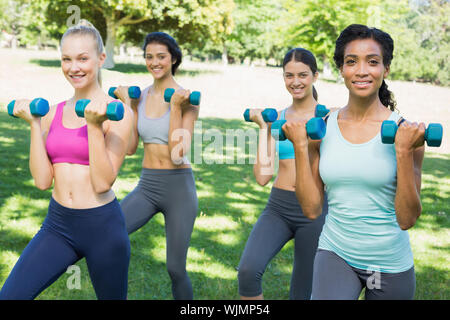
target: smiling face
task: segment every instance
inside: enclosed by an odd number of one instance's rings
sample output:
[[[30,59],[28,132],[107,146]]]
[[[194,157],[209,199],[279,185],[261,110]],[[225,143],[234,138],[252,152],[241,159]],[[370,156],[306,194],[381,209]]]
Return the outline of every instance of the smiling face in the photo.
[[[98,54],[97,45],[92,36],[88,35],[80,35],[74,34],[65,37],[61,45],[61,64],[63,73],[67,79],[75,89],[79,89],[84,88],[92,84],[93,82],[98,81],[98,75],[106,57],[105,53]]]
[[[147,69],[151,73],[155,80],[160,79],[172,74],[172,65],[177,61],[172,61],[172,56],[169,51],[167,46],[159,43],[154,42],[148,44],[145,49],[145,57]]]
[[[377,95],[383,81],[389,74],[389,66],[384,66],[381,46],[374,40],[370,38],[365,39],[358,39],[350,42],[345,46],[343,64],[340,69],[342,75],[344,79],[345,84],[349,90],[351,95],[363,98]]]
[[[317,72],[314,74],[309,66],[301,62],[296,61],[293,59],[285,65],[283,75],[285,83],[286,88],[294,99],[302,99],[312,94],[313,90],[313,84],[316,80],[318,75]]]

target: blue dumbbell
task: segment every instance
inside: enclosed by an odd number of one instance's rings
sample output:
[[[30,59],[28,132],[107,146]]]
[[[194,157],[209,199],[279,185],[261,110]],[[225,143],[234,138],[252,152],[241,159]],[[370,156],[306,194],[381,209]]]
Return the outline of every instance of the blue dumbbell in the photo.
[[[198,106],[200,103],[201,97],[201,93],[198,91],[192,91],[190,95],[189,100],[190,104],[193,105]],[[164,93],[164,98],[165,102],[170,102],[171,98],[175,91],[175,89],[171,88],[167,88]]]
[[[29,103],[30,108],[30,112],[33,116],[42,117],[46,115],[48,113],[49,109],[49,105],[48,101],[42,98],[37,98],[33,100]],[[13,113],[15,102],[17,100],[14,100],[9,103],[7,107],[9,115],[17,118]]]
[[[315,109],[315,117],[323,117],[327,115],[330,111],[325,105],[317,104],[316,108]]]
[[[276,109],[272,108],[265,108],[261,113],[262,116],[265,122],[273,122],[277,119],[278,115],[278,113]],[[243,115],[246,122],[251,122],[250,117],[250,109],[246,109]]]
[[[106,115],[109,120],[115,121],[119,121],[123,119],[124,113],[124,107],[121,101],[113,101],[107,105],[107,108]],[[81,99],[76,102],[75,108],[76,114],[80,117],[84,117],[84,112],[86,107],[90,102],[92,100],[86,99]]]
[[[140,89],[138,86],[130,86],[128,89],[128,94],[130,98],[135,99],[136,99],[140,98],[141,94],[141,90]],[[116,99],[118,99],[118,98],[114,93],[114,91],[118,88],[116,87],[111,87],[108,91],[108,95]]]
[[[320,140],[325,136],[326,132],[326,123],[322,118],[318,117],[314,117],[309,120],[306,124],[306,128],[307,134],[312,140]],[[271,134],[276,140],[283,141],[287,139],[281,127],[286,123],[286,120],[278,120],[272,123],[271,130]]]
[[[441,145],[443,134],[443,126],[438,123],[430,123],[426,129],[424,139],[427,143],[428,146],[433,147],[438,147]],[[398,129],[398,126],[396,122],[391,120],[386,120],[382,122],[381,131],[381,135],[382,143],[387,144],[393,144],[395,141],[395,136]]]

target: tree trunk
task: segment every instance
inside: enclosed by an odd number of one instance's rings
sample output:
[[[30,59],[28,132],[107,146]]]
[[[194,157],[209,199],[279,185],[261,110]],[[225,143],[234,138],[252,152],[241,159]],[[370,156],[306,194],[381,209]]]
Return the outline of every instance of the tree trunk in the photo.
[[[110,18],[106,18],[107,32],[106,45],[105,43],[106,59],[103,68],[107,69],[111,69],[115,66],[114,59],[114,50],[116,39],[116,28],[117,24]]]
[[[224,66],[228,65],[228,52],[225,44],[225,40],[223,43],[222,61],[222,62]]]

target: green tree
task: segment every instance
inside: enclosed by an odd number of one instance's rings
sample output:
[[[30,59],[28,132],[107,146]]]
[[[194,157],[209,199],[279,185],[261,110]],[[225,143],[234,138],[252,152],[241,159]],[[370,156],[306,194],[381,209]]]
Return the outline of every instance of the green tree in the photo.
[[[288,47],[303,47],[313,52],[318,58],[319,69],[321,66],[321,61],[330,62],[332,59],[336,40],[342,30],[350,24],[355,23],[366,24],[368,17],[368,8],[371,1],[365,0],[356,1],[350,0],[323,0],[319,2],[312,0],[283,0],[283,6],[286,11],[283,18],[284,23],[279,25],[278,29]]]
[[[277,36],[272,32],[277,22],[281,16],[282,8],[278,0],[235,0],[236,6],[233,12],[234,27],[232,33],[226,37],[225,46],[227,47],[228,55],[241,62],[247,57],[251,61],[256,58],[262,58],[266,59],[273,55],[276,42]]]
[[[394,79],[422,81],[445,85],[450,85],[450,67],[448,63],[450,59],[450,4],[448,0],[424,0],[420,1],[394,0],[379,0],[376,19],[372,19],[375,25],[390,34],[394,40],[394,59],[392,64],[390,77]]]
[[[61,35],[67,27],[71,14],[66,11],[71,6],[77,6],[80,10],[80,17],[89,20],[97,27],[104,38],[107,57],[104,68],[112,68],[114,64],[114,48],[117,43],[118,36],[131,41],[140,43],[147,30],[179,30],[178,34],[189,40],[199,36],[203,30],[203,35],[215,39],[224,32],[228,31],[223,29],[229,25],[227,19],[232,11],[228,8],[232,0],[221,1],[217,0],[132,0],[37,0],[32,1],[33,5],[40,7],[45,14],[45,22],[50,30]]]

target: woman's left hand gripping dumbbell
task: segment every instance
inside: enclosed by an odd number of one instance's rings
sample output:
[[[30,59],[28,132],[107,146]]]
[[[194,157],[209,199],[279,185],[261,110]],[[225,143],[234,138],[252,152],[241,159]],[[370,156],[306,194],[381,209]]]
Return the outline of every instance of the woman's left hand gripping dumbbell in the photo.
[[[413,122],[403,121],[398,128],[395,138],[395,145],[397,150],[402,151],[413,152],[415,149],[424,145],[424,138],[426,130],[425,124],[423,122],[419,123]]]
[[[86,99],[81,99],[76,102],[75,109],[76,112],[79,117],[84,117],[88,123],[97,125],[101,125],[104,121],[108,119],[114,121],[119,121],[123,119],[124,113],[124,107],[121,101],[116,100],[108,103],[108,101],[105,97],[104,99],[98,99],[94,100]]]
[[[174,108],[179,108],[183,109],[190,106],[191,104],[190,100],[191,92],[192,91],[180,88],[176,90],[175,91],[171,97],[170,102],[171,106],[176,107]]]

